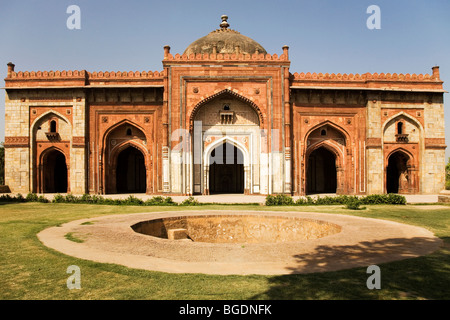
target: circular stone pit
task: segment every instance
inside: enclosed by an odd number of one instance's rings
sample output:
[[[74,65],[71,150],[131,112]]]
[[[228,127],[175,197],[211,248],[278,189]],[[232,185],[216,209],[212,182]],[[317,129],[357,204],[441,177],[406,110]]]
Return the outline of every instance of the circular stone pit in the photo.
[[[113,263],[132,268],[175,273],[236,274],[264,274],[268,275],[305,273],[331,271],[359,267],[421,256],[437,250],[443,242],[426,229],[390,221],[335,214],[291,212],[248,211],[238,213],[224,210],[195,212],[189,211],[141,213],[137,214],[115,215],[73,221],[59,226],[46,229],[39,233],[38,237],[44,245],[71,256],[83,259],[106,263]],[[81,244],[64,238],[69,232],[73,237],[84,240]],[[172,233],[171,238],[180,240],[170,240],[168,230],[186,230]],[[152,230],[149,235],[136,232]],[[206,241],[198,235],[206,236]]]
[[[242,244],[255,243],[274,243],[300,241],[321,238],[341,231],[341,226],[323,221],[294,217],[272,216],[263,214],[255,215],[246,214],[248,215],[218,215],[184,216],[155,219],[140,222],[131,226],[134,231],[139,233],[164,239],[177,240],[190,240],[195,242],[218,243],[238,243]]]

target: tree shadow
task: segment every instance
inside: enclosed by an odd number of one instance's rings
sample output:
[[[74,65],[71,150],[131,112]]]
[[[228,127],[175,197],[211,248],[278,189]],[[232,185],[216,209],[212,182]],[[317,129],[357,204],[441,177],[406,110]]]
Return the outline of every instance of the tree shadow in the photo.
[[[289,268],[291,275],[273,276],[268,279],[270,287],[267,291],[252,297],[256,299],[316,299],[352,299],[439,299],[450,298],[449,288],[450,284],[450,249],[447,243],[444,247],[442,239],[416,237],[407,239],[403,238],[388,239],[377,241],[364,241],[354,245],[327,245],[319,246],[312,252],[300,254],[294,256],[298,266]],[[369,265],[378,265],[381,270],[381,290],[369,290],[366,283],[372,273],[366,273]]]

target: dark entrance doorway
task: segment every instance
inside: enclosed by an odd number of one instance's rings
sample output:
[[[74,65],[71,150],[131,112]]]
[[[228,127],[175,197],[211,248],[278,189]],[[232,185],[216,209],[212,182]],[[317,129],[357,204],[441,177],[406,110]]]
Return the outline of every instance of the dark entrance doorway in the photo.
[[[244,193],[244,174],[243,153],[236,147],[228,143],[226,143],[219,146],[212,151],[210,157],[209,180],[209,190],[210,194],[225,193]]]
[[[407,155],[402,152],[398,151],[390,155],[386,172],[386,189],[387,193],[403,193],[408,191],[408,178],[407,165],[409,158]]]
[[[130,146],[121,152],[118,156],[116,171],[116,183],[117,193],[146,193],[146,175],[145,160],[143,154],[139,150],[135,148]]]
[[[337,182],[336,159],[334,154],[323,147],[320,147],[312,152],[308,158],[307,179],[307,193],[311,194],[320,193],[336,193],[337,186]]]
[[[43,193],[67,193],[68,186],[67,171],[66,159],[63,153],[57,150],[51,150],[44,156],[43,167]]]

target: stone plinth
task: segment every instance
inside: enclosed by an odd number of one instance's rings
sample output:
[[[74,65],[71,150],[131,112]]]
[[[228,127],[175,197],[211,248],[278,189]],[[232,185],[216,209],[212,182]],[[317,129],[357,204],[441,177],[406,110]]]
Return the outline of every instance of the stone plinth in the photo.
[[[170,229],[167,231],[168,239],[171,240],[177,240],[186,239],[188,238],[187,231],[188,230],[181,228],[177,228],[179,229]]]
[[[440,192],[438,196],[438,202],[446,203],[450,203],[450,190],[444,190]]]

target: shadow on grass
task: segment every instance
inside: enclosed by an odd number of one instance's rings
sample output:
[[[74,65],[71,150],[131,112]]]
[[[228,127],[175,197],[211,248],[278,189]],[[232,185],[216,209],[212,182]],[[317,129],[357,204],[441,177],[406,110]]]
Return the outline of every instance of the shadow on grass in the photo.
[[[300,267],[291,269],[293,275],[275,276],[268,278],[270,288],[265,292],[253,297],[253,299],[329,299],[333,300],[338,299],[366,300],[373,299],[450,299],[450,252],[448,244],[443,245],[442,239],[419,238],[405,239],[398,238],[372,242],[366,241],[352,246],[318,246],[314,252],[294,256]],[[379,265],[381,272],[381,290],[371,290],[367,288],[367,280],[373,273],[367,273],[367,267],[374,264]],[[413,254],[433,252],[423,257],[411,258]],[[350,268],[355,261],[361,261],[360,267]],[[331,268],[339,269],[346,268],[345,270],[325,272]],[[386,262],[393,258],[402,259],[394,262]],[[301,270],[309,273],[297,274]]]

